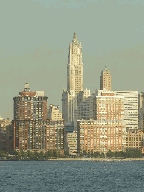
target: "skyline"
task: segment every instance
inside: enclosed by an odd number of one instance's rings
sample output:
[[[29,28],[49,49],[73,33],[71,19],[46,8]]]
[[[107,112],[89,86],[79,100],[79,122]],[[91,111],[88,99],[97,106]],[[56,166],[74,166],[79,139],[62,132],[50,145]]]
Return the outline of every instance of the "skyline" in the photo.
[[[67,71],[66,66],[68,62],[68,48],[73,38],[73,32],[76,31],[78,40],[82,45],[82,61],[84,65],[84,88],[90,89],[91,93],[96,89],[100,89],[100,75],[105,66],[111,71],[112,81],[112,90],[130,90],[142,92],[144,91],[141,78],[143,74],[144,66],[144,60],[143,55],[144,51],[144,26],[142,25],[143,11],[143,2],[133,5],[126,3],[121,4],[115,1],[106,2],[93,0],[85,1],[75,1],[67,3],[69,1],[63,1],[63,4],[58,1],[53,2],[49,8],[50,1],[40,0],[19,2],[15,0],[13,2],[9,1],[0,3],[1,11],[1,23],[2,27],[0,49],[0,61],[1,65],[0,76],[1,85],[0,98],[0,113],[2,117],[13,119],[13,97],[17,96],[23,89],[25,83],[29,83],[32,91],[45,91],[45,95],[48,96],[48,104],[60,105],[60,110],[62,110],[61,105],[62,89],[67,87]],[[9,11],[6,3],[9,2]],[[51,83],[54,76],[53,84]],[[69,16],[67,19],[65,15]],[[39,5],[41,2],[42,6]]]

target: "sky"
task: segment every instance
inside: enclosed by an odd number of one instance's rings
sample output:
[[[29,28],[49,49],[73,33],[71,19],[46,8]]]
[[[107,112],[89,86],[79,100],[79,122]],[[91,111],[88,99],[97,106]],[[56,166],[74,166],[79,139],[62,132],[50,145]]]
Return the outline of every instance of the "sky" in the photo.
[[[0,113],[2,117],[13,119],[13,97],[18,96],[20,91],[24,89],[25,83],[29,83],[32,91],[45,91],[45,95],[48,96],[48,105],[51,104],[62,106],[61,101],[63,88],[67,88],[67,75],[68,53],[69,45],[72,41],[74,31],[76,31],[78,40],[82,45],[82,59],[84,66],[84,88],[90,89],[92,94],[95,89],[100,89],[100,78],[101,72],[106,66],[111,71],[112,81],[112,90],[131,90],[140,92],[144,92],[143,80],[144,64],[144,27],[143,23],[144,13],[144,0],[5,0],[0,2],[0,91]]]

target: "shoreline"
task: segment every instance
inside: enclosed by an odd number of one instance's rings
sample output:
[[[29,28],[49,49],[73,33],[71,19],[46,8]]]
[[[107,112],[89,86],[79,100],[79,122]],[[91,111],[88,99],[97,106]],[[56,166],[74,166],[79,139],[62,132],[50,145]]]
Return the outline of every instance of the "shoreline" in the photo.
[[[144,158],[124,158],[120,159],[114,158],[56,158],[58,159],[53,159],[37,160],[12,160],[0,159],[0,161],[91,161],[108,162],[123,161],[144,161]]]
[[[113,158],[115,159],[109,158],[59,158],[55,159],[50,159],[47,161],[104,161],[108,162],[121,161],[144,161],[144,158],[129,158],[121,159],[117,159]]]

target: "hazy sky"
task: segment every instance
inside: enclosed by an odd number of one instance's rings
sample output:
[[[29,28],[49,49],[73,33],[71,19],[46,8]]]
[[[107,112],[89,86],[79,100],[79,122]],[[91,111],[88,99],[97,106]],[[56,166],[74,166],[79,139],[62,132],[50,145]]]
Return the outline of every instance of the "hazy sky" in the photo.
[[[143,78],[144,70],[144,26],[143,22],[144,16],[144,0],[5,0],[0,2],[0,67],[0,115],[5,118],[9,117],[12,121],[13,115],[13,97],[18,95],[24,88],[24,83],[29,83],[32,91],[45,91],[45,95],[48,96],[48,104],[52,104],[61,105],[61,100],[63,87],[67,88],[67,74],[68,52],[69,42],[71,44],[74,30],[77,33],[78,41],[82,43],[82,47],[84,70],[84,88],[88,88],[92,92],[96,89],[100,89],[100,74],[105,65],[111,71],[112,79],[112,90],[137,90],[139,93],[144,91],[144,82]]]

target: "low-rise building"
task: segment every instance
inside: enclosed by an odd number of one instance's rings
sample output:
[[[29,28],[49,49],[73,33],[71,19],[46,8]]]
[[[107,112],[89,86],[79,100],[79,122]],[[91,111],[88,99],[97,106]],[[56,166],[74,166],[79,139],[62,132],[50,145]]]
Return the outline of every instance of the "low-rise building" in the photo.
[[[126,137],[126,148],[129,149],[138,149],[142,150],[143,153],[144,151],[143,152],[144,147],[144,132],[140,130],[136,130],[132,131],[131,130],[127,132]]]
[[[91,151],[95,152],[97,151],[106,153],[107,152],[110,150],[114,152],[117,151],[121,151],[126,149],[126,133],[125,124],[123,124],[123,121],[118,121],[110,120],[112,121],[98,120],[79,120],[78,122],[77,120],[78,126],[77,139],[78,144],[77,145],[78,154],[83,153],[83,151],[91,152]]]

